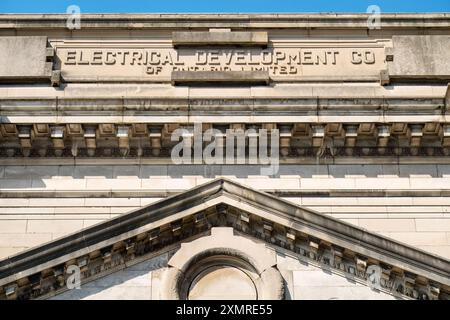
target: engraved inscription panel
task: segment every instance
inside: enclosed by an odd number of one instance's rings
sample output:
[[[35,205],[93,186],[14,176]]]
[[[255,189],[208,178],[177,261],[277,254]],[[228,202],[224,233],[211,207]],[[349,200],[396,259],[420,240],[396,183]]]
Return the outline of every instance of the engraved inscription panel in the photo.
[[[374,41],[346,42],[296,42],[273,46],[265,49],[261,48],[176,48],[148,43],[133,43],[101,44],[65,43],[57,47],[57,54],[59,58],[63,78],[67,81],[146,81],[163,82],[170,81],[171,71],[252,71],[261,70],[268,71],[273,81],[336,80],[377,80],[380,72],[386,66],[383,42]]]

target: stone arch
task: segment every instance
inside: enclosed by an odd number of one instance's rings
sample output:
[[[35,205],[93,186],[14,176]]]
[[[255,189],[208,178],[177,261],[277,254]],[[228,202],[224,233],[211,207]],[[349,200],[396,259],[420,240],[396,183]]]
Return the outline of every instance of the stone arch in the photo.
[[[189,289],[194,280],[206,270],[211,267],[224,266],[228,268],[235,268],[247,275],[250,280],[254,283],[257,299],[284,299],[284,281],[276,266],[276,255],[274,251],[267,249],[265,245],[256,243],[246,238],[234,235],[232,228],[221,227],[211,229],[211,235],[197,239],[189,243],[184,243],[181,247],[171,258],[168,263],[168,268],[163,275],[162,292],[162,299],[188,299]]]

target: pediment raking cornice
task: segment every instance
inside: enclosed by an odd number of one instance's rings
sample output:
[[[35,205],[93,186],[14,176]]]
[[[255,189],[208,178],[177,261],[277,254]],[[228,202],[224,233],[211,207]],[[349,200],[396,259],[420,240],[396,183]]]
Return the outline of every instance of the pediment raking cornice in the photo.
[[[75,264],[81,267],[83,279],[87,280],[121,263],[142,257],[167,246],[186,241],[195,236],[207,232],[212,226],[231,226],[238,232],[257,238],[306,258],[359,278],[366,279],[369,266],[374,265],[380,268],[383,288],[420,299],[424,293],[430,298],[447,298],[450,285],[450,262],[446,259],[414,248],[333,218],[296,205],[266,193],[260,192],[226,179],[217,179],[180,194],[165,199],[148,206],[37,247],[0,261],[0,298],[38,298],[64,286],[65,280],[64,272],[68,265]]]

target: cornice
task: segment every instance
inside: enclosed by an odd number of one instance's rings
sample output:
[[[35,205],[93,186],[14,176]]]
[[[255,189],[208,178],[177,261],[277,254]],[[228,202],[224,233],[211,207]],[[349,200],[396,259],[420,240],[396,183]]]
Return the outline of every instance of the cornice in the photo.
[[[94,29],[127,29],[131,30],[154,29],[177,29],[188,28],[192,30],[214,27],[220,28],[247,29],[276,29],[280,28],[295,29],[367,29],[368,14],[83,14],[81,18],[83,22],[83,28]],[[419,28],[450,28],[450,13],[435,13],[425,14],[382,14],[381,17],[384,28],[398,29]],[[66,28],[67,15],[63,14],[1,14],[0,19],[0,29],[28,29],[32,28],[45,29],[57,29]]]

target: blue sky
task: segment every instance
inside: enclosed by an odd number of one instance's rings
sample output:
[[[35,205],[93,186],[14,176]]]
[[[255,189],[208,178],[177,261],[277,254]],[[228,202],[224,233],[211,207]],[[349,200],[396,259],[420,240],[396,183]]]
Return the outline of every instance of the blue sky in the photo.
[[[450,12],[450,0],[330,0],[0,0],[0,13],[65,13],[68,5],[78,5],[83,13],[173,13],[178,12],[189,13],[240,12],[244,13],[259,12],[365,12],[369,5],[378,5],[382,12]]]

